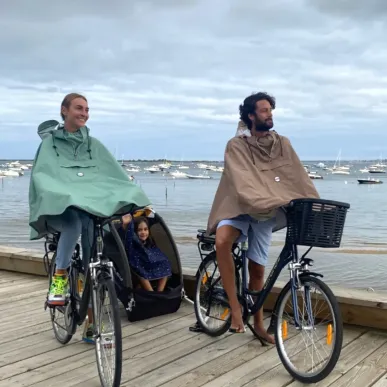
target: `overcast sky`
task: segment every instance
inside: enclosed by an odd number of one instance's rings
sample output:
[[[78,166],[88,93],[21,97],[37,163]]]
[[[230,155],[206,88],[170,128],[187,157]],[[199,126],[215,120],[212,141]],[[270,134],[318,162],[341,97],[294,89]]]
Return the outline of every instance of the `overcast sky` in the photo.
[[[81,92],[89,99],[90,115],[88,125],[95,136],[120,157],[131,158],[222,159],[226,142],[235,134],[238,118],[238,106],[251,92],[266,91],[277,98],[277,108],[274,113],[275,129],[289,138],[302,159],[334,159],[342,147],[342,158],[378,158],[381,153],[387,158],[387,0],[274,0],[268,1],[246,0],[108,0],[57,1],[49,0],[8,0],[0,3],[0,158],[32,158],[39,143],[36,127],[44,120],[59,119],[60,103],[67,92]]]

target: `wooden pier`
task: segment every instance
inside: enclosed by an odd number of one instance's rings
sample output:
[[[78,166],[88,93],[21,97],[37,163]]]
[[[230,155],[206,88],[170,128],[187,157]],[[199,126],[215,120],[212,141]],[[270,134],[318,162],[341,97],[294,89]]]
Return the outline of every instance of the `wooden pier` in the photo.
[[[190,332],[188,327],[195,322],[192,305],[184,302],[177,313],[134,323],[128,322],[122,309],[123,345],[123,363],[122,386],[139,387],[183,387],[264,386],[281,387],[285,386],[298,387],[303,385],[294,381],[281,364],[275,346],[262,347],[249,331],[244,334],[227,334],[218,338],[212,338],[202,334]],[[0,327],[2,334],[0,349],[0,387],[23,386],[99,386],[94,347],[81,341],[82,326],[70,342],[64,346],[58,343],[54,337],[48,311],[44,311],[43,305],[47,288],[47,279],[39,276],[0,270]],[[369,329],[365,327],[346,325],[342,353],[336,369],[317,386],[387,387],[387,333],[381,330]]]

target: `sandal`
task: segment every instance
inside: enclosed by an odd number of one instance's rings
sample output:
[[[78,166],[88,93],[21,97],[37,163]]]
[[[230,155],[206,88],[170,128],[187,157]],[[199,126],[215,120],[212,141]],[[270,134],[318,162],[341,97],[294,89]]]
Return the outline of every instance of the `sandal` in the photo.
[[[256,332],[254,328],[251,324],[248,324],[249,329],[251,330],[253,334],[260,342],[262,346],[267,346],[274,345],[276,344],[269,341],[269,340],[263,337]]]
[[[245,326],[243,326],[243,330],[241,327],[235,328],[230,327],[228,331],[231,333],[236,334],[241,334],[246,332],[246,330]]]

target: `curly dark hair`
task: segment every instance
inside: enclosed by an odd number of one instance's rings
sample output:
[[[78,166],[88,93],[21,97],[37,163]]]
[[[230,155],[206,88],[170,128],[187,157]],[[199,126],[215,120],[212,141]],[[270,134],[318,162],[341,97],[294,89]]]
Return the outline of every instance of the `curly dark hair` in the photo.
[[[243,104],[239,106],[240,119],[247,125],[248,129],[252,129],[252,123],[248,116],[250,114],[255,114],[256,106],[256,102],[263,100],[267,100],[270,104],[273,110],[275,109],[276,102],[274,97],[264,92],[259,92],[249,96],[244,100]]]

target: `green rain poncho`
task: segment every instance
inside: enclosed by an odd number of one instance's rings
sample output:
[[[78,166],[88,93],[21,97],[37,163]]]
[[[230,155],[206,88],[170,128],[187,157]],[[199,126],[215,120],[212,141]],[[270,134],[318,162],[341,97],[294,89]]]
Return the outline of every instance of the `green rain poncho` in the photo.
[[[96,216],[107,217],[131,211],[136,207],[143,207],[149,205],[150,201],[143,191],[134,183],[130,181],[127,174],[107,149],[96,139],[89,135],[89,129],[85,126],[75,133],[69,133],[56,121],[45,121],[38,128],[38,133],[42,139],[41,143],[36,154],[31,174],[29,194],[30,217],[29,224],[32,228],[31,233],[31,239],[38,239],[47,234],[46,223],[48,215],[60,215],[70,206],[78,208]]]

